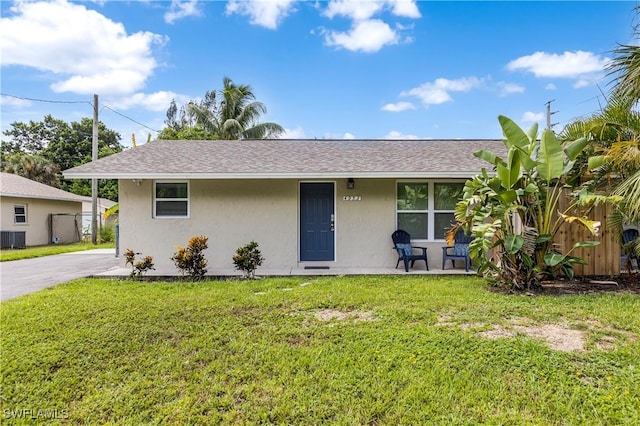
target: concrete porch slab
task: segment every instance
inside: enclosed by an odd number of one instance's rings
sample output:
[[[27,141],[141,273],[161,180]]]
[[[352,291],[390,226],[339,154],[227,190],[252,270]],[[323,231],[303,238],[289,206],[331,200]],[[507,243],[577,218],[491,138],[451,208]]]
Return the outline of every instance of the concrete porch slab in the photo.
[[[261,277],[292,276],[333,276],[356,275],[475,275],[476,271],[471,271],[467,272],[463,269],[437,269],[433,268],[429,271],[422,269],[412,269],[407,273],[401,268],[373,268],[367,267],[355,268],[306,269],[302,268],[259,268],[256,272],[256,276]],[[99,277],[128,278],[131,272],[131,268],[122,268],[118,267],[92,276]],[[207,273],[206,277],[212,278],[223,277],[240,277],[242,273],[233,269],[210,269]],[[179,277],[180,275],[176,269],[163,269],[159,269],[150,271],[143,276],[149,277]]]

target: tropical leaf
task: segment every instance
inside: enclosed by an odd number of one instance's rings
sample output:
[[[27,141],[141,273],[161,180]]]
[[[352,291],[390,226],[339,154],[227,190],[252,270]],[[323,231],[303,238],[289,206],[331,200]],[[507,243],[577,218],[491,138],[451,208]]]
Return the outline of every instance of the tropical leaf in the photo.
[[[505,251],[510,254],[514,254],[518,252],[522,247],[524,243],[524,238],[520,235],[512,234],[508,234],[505,239],[504,246]]]
[[[485,150],[482,150],[475,152],[472,154],[476,157],[486,161],[494,165],[494,166],[500,163],[505,164],[503,160],[499,158],[496,154],[490,151]]]
[[[498,118],[502,128],[504,136],[506,137],[508,142],[507,147],[514,145],[518,147],[523,148],[527,146],[530,141],[527,135],[514,121],[507,117],[500,115]]]
[[[574,161],[577,157],[589,143],[588,139],[584,137],[576,140],[572,142],[563,149],[565,153],[570,160]]]
[[[558,265],[564,261],[565,257],[565,256],[559,253],[552,252],[554,253],[549,253],[545,254],[544,259],[545,264],[550,267],[554,267]]]
[[[593,235],[597,235],[602,222],[599,221],[594,221],[583,217],[575,216],[571,216],[560,213],[560,215],[565,222],[570,223],[577,223],[581,225],[589,231]]]
[[[590,247],[594,247],[600,244],[600,242],[598,241],[585,241],[581,242],[578,242],[573,245],[573,249],[578,248]]]
[[[551,130],[545,129],[543,132],[540,144],[540,148],[538,154],[538,172],[542,178],[548,182],[561,176],[563,172],[564,167],[562,151],[562,146],[554,134]]]

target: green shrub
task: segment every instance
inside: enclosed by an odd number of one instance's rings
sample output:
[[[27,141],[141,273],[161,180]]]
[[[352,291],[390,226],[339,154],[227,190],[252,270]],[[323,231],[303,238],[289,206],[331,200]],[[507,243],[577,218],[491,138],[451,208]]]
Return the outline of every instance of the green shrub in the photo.
[[[115,238],[115,235],[114,228],[110,226],[104,226],[100,228],[99,237],[99,241],[102,243],[109,243],[114,242]]]
[[[244,278],[254,278],[257,267],[261,265],[264,259],[257,247],[258,247],[258,243],[252,240],[251,242],[237,249],[236,253],[233,257],[233,261],[237,270],[242,270]]]
[[[177,246],[178,249],[171,258],[174,262],[176,266],[181,272],[183,276],[187,273],[193,280],[199,280],[203,278],[207,271],[206,267],[207,261],[203,253],[208,247],[208,238],[205,236],[193,236],[188,242],[186,247]]]

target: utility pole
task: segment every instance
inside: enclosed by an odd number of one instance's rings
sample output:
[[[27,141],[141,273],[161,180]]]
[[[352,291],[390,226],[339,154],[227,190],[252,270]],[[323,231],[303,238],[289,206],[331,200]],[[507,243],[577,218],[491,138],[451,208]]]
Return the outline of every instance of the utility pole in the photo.
[[[551,117],[552,115],[557,113],[559,111],[551,111],[551,102],[555,102],[555,98],[545,103],[546,107],[546,129],[552,130],[551,129],[556,123],[551,124]]]
[[[92,161],[96,161],[98,157],[98,95],[94,93],[93,112],[93,120],[92,143]],[[92,178],[92,218],[91,222],[92,236],[92,244],[97,244],[97,206],[98,184],[96,178]]]

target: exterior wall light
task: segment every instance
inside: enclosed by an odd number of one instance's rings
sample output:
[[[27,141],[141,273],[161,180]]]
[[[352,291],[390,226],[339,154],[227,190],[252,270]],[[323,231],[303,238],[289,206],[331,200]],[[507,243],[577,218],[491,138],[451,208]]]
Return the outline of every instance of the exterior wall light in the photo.
[[[353,178],[348,178],[347,183],[347,189],[352,190],[355,188],[355,182]]]

